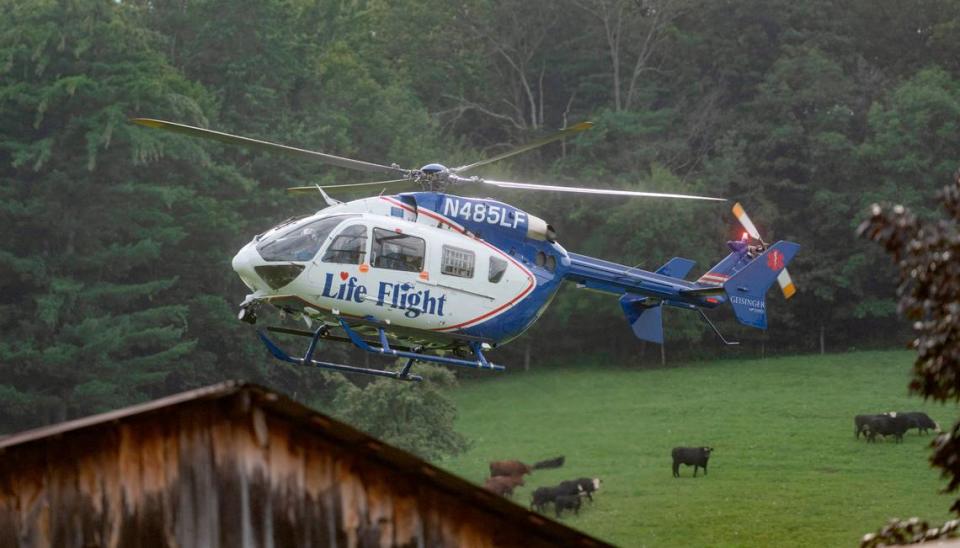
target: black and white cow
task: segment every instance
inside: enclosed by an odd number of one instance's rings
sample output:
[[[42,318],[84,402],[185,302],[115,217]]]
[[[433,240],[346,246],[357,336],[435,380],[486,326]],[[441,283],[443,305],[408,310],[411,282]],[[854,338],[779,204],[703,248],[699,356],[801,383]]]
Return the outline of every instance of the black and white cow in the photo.
[[[677,447],[672,450],[673,463],[672,468],[674,477],[679,477],[679,468],[680,464],[695,466],[694,473],[695,478],[698,468],[703,468],[705,476],[707,473],[707,463],[713,448],[707,447]]]
[[[570,489],[574,489],[574,486],[579,486],[581,491],[581,495],[586,495],[591,502],[593,502],[592,493],[599,490],[602,484],[601,480],[598,478],[592,478],[584,477],[574,480],[570,480],[561,482],[560,486]]]

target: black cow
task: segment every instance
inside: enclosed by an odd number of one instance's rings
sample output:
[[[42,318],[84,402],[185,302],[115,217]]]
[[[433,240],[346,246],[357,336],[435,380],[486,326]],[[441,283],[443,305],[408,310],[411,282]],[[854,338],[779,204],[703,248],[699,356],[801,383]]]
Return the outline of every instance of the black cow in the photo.
[[[894,417],[898,415],[898,413],[892,412],[886,412],[888,413],[876,414],[856,415],[854,420],[855,422],[855,437],[858,439],[861,432],[867,437],[868,429],[870,422],[883,417]],[[885,423],[881,419],[878,424]],[[912,424],[913,419],[910,419]]]
[[[856,415],[854,420],[855,422],[855,436],[858,440],[860,434],[865,432],[867,428],[868,422],[874,418],[889,415],[887,414],[867,414],[865,415]]]
[[[918,428],[918,435],[921,433],[927,433],[927,431],[931,429],[936,432],[940,431],[939,425],[933,419],[923,412],[904,412],[902,413],[897,413],[907,418],[910,422],[909,428]]]
[[[885,437],[891,435],[895,436],[895,442],[902,442],[904,433],[911,427],[911,420],[904,416],[893,413],[876,416],[868,420],[865,430],[868,442],[875,442],[878,434]]]
[[[677,447],[672,450],[673,463],[672,468],[674,477],[679,477],[679,468],[680,464],[695,466],[694,477],[696,477],[698,467],[702,467],[706,476],[707,472],[707,466],[708,460],[713,448],[707,447]]]
[[[532,468],[537,469],[558,468],[563,466],[565,461],[565,456],[561,456],[553,459],[549,459],[535,463]]]
[[[556,517],[559,518],[563,509],[572,509],[577,516],[581,505],[581,497],[577,495],[558,495],[555,500],[555,505]]]
[[[583,491],[581,487],[575,482],[564,482],[559,485],[552,487],[541,487],[536,489],[531,496],[531,508],[536,510],[542,512],[548,503],[555,502],[558,497],[563,496],[572,496],[579,497]]]
[[[585,477],[574,480],[570,480],[561,482],[560,486],[570,490],[575,489],[577,485],[582,492],[581,495],[586,495],[592,503],[592,493],[600,489],[602,483],[599,478],[590,478]]]

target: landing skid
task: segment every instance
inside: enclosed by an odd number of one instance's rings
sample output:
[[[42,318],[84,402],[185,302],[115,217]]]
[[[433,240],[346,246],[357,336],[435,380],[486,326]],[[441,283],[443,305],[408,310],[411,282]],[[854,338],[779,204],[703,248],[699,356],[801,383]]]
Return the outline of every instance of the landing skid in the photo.
[[[368,320],[367,323],[376,325],[380,345],[367,341],[344,320],[339,318],[340,327],[347,333],[347,338],[330,335],[328,326],[322,326],[312,333],[272,327],[272,331],[301,335],[309,334],[311,340],[303,357],[293,357],[278,346],[262,329],[258,330],[258,335],[271,354],[279,360],[294,364],[351,373],[356,373],[410,381],[422,381],[422,377],[409,372],[416,361],[473,368],[503,371],[505,367],[489,362],[484,355],[481,343],[471,340],[468,344],[476,359],[472,360],[425,354],[414,349],[404,350],[391,347],[387,338],[384,324],[380,324],[374,320]],[[370,353],[392,358],[405,358],[406,362],[399,371],[393,371],[360,367],[315,360],[313,356],[320,339],[340,341],[348,341],[358,348]]]

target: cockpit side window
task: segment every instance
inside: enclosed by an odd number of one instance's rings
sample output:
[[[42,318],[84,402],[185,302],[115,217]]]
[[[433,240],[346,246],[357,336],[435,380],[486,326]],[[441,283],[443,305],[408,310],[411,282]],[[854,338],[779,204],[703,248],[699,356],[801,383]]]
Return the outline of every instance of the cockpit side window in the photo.
[[[373,267],[404,271],[419,272],[423,270],[425,250],[425,241],[421,238],[379,228],[373,228],[373,242],[371,254],[371,263]]]
[[[361,264],[365,261],[367,241],[367,227],[363,225],[353,225],[347,227],[338,235],[334,239],[323,255],[322,262],[344,264]]]
[[[304,262],[312,260],[335,227],[350,217],[339,215],[331,217],[326,217],[300,225],[296,225],[288,231],[267,237],[257,245],[257,250],[265,261],[293,261]]]

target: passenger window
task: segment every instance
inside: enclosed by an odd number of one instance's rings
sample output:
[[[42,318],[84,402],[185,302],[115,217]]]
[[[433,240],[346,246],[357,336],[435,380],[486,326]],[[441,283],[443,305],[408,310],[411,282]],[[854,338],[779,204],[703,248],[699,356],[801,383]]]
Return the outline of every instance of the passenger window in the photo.
[[[421,272],[423,268],[425,249],[425,241],[420,238],[378,228],[373,228],[372,267],[414,272]]]
[[[474,273],[475,254],[471,251],[461,249],[445,245],[443,245],[442,250],[441,273],[448,275],[467,278],[472,278]]]
[[[323,262],[343,264],[361,264],[364,262],[367,242],[367,228],[362,225],[353,225],[344,229],[332,242],[322,257]]]
[[[546,260],[545,266],[548,271],[553,272],[556,270],[557,263],[555,255],[547,255]]]
[[[507,261],[494,257],[490,257],[488,280],[492,283],[498,283],[502,278],[506,270],[508,265]]]

